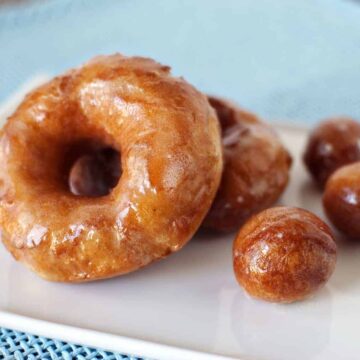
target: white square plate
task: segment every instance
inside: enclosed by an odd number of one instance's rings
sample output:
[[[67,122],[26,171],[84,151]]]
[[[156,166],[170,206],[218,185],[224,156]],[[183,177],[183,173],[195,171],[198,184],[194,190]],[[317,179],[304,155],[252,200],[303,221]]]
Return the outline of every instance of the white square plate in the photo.
[[[210,236],[198,235],[181,251],[140,271],[118,278],[92,283],[72,285],[45,282],[16,262],[0,245],[0,326],[21,330],[82,344],[159,359],[219,359],[227,357],[246,359],[270,360],[309,359],[359,359],[360,349],[358,337],[360,323],[360,282],[359,278],[360,246],[340,242],[337,268],[329,283],[311,299],[290,305],[277,305],[254,300],[248,297],[237,284],[233,275],[231,250],[234,234],[223,236]],[[301,163],[301,155],[307,134],[307,130],[286,126],[277,126],[282,139],[295,158],[290,185],[281,200],[282,204],[307,208],[323,217],[320,194],[311,183]],[[14,106],[19,98],[19,93],[7,108],[2,108],[3,117]]]

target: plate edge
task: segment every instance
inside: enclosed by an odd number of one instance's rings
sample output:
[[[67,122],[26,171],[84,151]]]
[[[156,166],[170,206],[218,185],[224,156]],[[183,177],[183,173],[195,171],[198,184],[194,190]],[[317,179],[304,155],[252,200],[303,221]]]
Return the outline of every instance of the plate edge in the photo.
[[[23,332],[76,344],[88,346],[92,348],[100,348],[105,350],[154,359],[161,360],[167,360],[171,358],[173,360],[235,360],[236,358],[197,351],[133,338],[103,332],[50,322],[8,312],[0,310],[0,326]]]

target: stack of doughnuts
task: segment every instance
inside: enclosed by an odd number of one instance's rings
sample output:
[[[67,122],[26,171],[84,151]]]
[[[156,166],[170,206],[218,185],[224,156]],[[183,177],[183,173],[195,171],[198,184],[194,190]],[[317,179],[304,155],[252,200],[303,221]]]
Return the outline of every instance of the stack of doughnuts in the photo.
[[[336,246],[330,229],[314,215],[297,208],[269,208],[278,200],[288,184],[292,159],[274,129],[254,115],[227,100],[203,94],[183,79],[171,76],[170,68],[147,58],[116,55],[96,57],[79,68],[71,70],[30,92],[7,121],[0,134],[0,224],[3,243],[15,258],[47,280],[65,282],[81,282],[113,277],[137,270],[182,248],[194,235],[200,227],[227,233],[241,228],[234,242],[234,268],[237,280],[251,295],[271,301],[288,302],[302,299],[323,285],[333,272],[336,259]],[[317,177],[322,185],[329,173],[322,169]],[[318,167],[308,155],[309,168],[316,172]],[[340,174],[329,191],[336,187],[341,178]]]

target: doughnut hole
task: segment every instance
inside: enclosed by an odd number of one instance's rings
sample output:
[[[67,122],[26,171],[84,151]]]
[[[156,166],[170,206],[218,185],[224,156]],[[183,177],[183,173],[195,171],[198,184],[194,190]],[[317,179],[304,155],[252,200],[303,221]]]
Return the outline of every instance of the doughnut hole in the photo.
[[[311,175],[320,188],[324,188],[326,182],[332,173],[340,167],[360,160],[360,123],[350,118],[342,117],[344,118],[334,118],[323,121],[311,132],[306,147],[303,159],[308,170]]]
[[[328,217],[335,227],[350,238],[360,240],[360,162],[359,162],[342,167],[333,173],[326,185],[323,197],[323,206]]]
[[[288,303],[304,299],[320,288],[327,282],[334,270],[336,262],[337,248],[331,230],[323,221],[313,214],[303,209],[287,207],[278,207],[265,210],[252,217],[240,230],[234,242],[233,251],[233,264],[236,277],[239,283],[251,296],[273,302]]]

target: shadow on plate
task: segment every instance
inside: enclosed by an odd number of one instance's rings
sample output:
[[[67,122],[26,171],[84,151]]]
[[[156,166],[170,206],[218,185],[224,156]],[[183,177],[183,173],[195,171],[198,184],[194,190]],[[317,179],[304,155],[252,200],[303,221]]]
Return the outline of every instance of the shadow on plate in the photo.
[[[298,360],[309,359],[320,353],[329,342],[332,308],[332,300],[329,290],[325,287],[315,294],[315,296],[304,301],[291,304],[275,304],[253,299],[239,291],[233,298],[232,309],[232,331],[240,346],[255,359],[287,360],[291,358]]]

